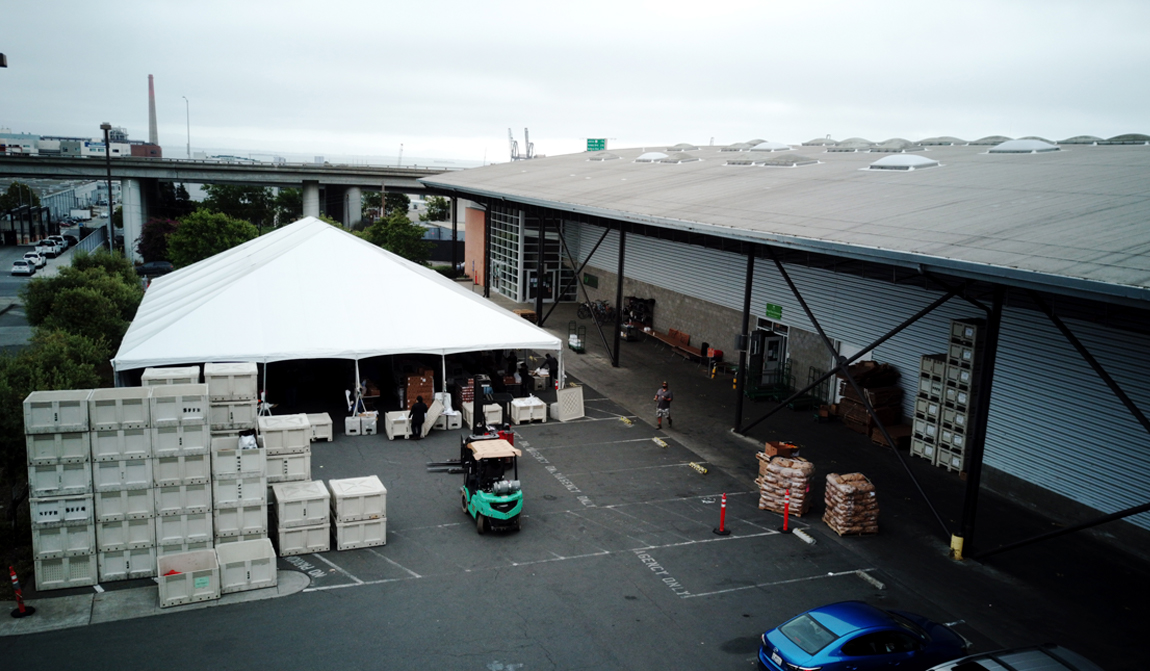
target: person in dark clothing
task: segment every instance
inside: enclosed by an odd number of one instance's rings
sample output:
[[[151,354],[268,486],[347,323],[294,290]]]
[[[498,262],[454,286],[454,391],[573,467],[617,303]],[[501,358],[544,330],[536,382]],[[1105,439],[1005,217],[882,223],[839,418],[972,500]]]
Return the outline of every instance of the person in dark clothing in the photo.
[[[544,365],[547,369],[551,385],[554,386],[557,382],[557,378],[559,367],[557,359],[549,352],[546,355]]]
[[[417,396],[416,401],[411,408],[412,434],[414,439],[419,440],[422,438],[424,422],[429,409],[423,400],[422,396]]]

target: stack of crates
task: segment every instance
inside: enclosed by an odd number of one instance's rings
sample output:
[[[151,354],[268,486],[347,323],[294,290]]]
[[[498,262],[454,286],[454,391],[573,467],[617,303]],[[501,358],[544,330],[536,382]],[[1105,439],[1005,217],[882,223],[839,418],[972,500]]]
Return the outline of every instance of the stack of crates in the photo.
[[[95,492],[95,518],[98,555],[98,575],[101,582],[156,576],[156,529],[154,524],[155,508],[153,497],[154,483],[150,387],[95,388],[88,399],[93,484]]]
[[[935,463],[939,440],[942,403],[945,391],[946,354],[929,354],[922,356],[920,365],[919,386],[915,401],[915,409],[912,429],[911,454]]]
[[[88,404],[91,390],[35,391],[24,400],[24,416],[33,536],[33,554],[37,588],[41,591],[93,585],[97,582],[96,540],[93,513]]]
[[[376,475],[364,477],[328,480],[328,486],[331,496],[331,508],[336,549],[340,551],[386,544],[386,489]]]
[[[311,481],[311,450],[312,430],[309,415],[301,414],[274,416],[262,416],[258,418],[257,424],[260,437],[266,450],[267,462],[267,479],[269,483],[296,482]]]
[[[208,390],[205,384],[185,383],[151,385],[152,439],[152,470],[154,493],[157,556],[213,549],[213,537],[210,457],[208,451],[210,432],[208,425]]]
[[[213,513],[216,544],[263,539],[268,536],[266,454],[265,448],[256,441],[254,436],[250,436],[256,445],[243,445],[239,435],[213,437],[211,441],[212,479],[214,508]]]
[[[935,464],[953,472],[965,472],[966,444],[977,392],[977,382],[981,369],[985,332],[985,319],[962,319],[952,321],[945,374],[945,386],[939,433],[939,444]]]
[[[257,364],[253,363],[207,363],[204,367],[204,380],[207,386],[210,403],[209,422],[213,436],[234,436],[240,431],[255,429],[258,410]]]
[[[275,528],[276,546],[281,557],[314,552],[327,552],[330,548],[330,494],[322,481],[309,481],[276,484],[272,485],[274,500],[272,520]]]

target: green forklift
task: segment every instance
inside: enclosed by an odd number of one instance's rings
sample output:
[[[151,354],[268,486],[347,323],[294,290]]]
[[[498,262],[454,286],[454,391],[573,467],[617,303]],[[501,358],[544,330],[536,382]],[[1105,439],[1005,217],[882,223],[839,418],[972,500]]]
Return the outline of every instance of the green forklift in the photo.
[[[522,452],[497,434],[490,437],[474,436],[461,440],[461,454],[460,461],[465,481],[461,489],[461,504],[463,511],[475,519],[477,532],[483,534],[489,530],[519,530],[521,526],[520,520],[523,504],[523,495],[518,477],[517,460]],[[506,479],[510,473],[513,479]]]

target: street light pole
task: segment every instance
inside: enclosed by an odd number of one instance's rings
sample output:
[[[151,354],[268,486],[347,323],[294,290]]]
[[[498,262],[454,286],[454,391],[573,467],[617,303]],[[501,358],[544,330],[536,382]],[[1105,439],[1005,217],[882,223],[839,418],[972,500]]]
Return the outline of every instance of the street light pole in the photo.
[[[191,160],[190,145],[190,104],[186,96],[180,96],[185,100],[186,106],[187,135],[187,158]]]
[[[100,127],[103,131],[105,148],[107,179],[108,201],[108,215],[107,230],[109,250],[115,252],[114,230],[112,218],[113,213],[112,180],[110,156],[110,131],[112,127],[109,122],[103,122]]]

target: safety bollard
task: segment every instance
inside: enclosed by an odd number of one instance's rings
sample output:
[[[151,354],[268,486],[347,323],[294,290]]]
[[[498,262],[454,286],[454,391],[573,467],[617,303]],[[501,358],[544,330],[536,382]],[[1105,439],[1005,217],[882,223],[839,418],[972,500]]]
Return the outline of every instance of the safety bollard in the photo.
[[[727,494],[723,492],[721,501],[720,524],[718,528],[712,530],[714,533],[721,536],[726,536],[730,534],[730,531],[725,528],[725,522],[727,503]]]
[[[15,594],[17,602],[17,608],[11,611],[12,618],[21,618],[29,616],[35,613],[35,608],[24,604],[22,593],[18,579],[13,567],[10,565],[10,573],[13,590]]]
[[[787,534],[791,533],[789,526],[790,491],[789,488],[785,490],[784,510],[783,517],[783,526],[778,530],[782,533]]]

